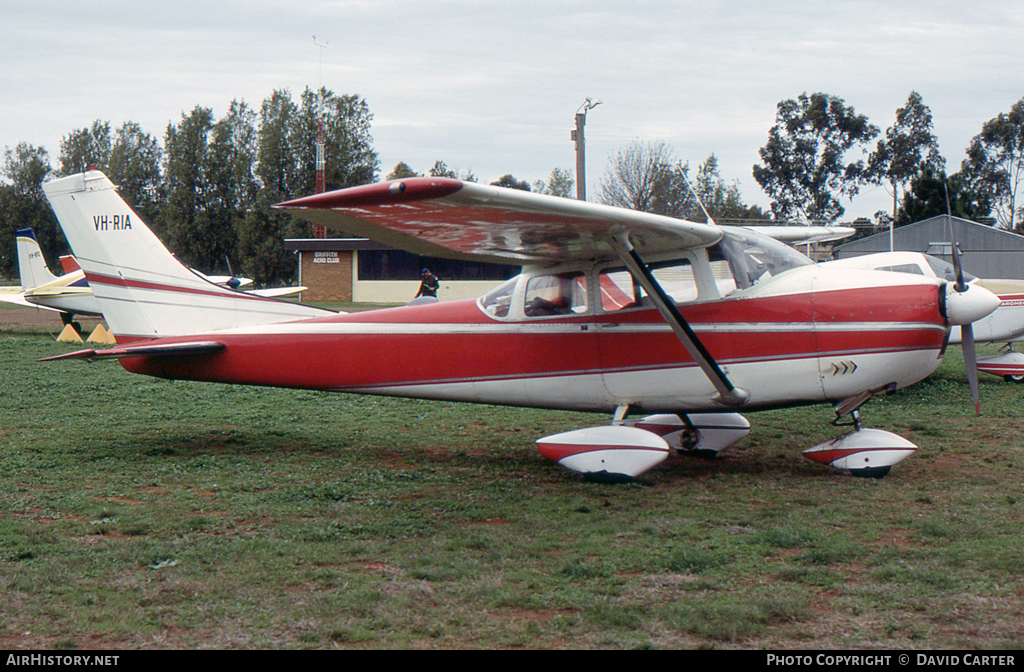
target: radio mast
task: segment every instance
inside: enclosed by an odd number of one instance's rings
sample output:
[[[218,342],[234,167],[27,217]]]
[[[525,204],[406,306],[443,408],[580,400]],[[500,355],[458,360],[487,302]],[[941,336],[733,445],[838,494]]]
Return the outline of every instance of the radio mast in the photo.
[[[323,51],[329,43],[319,44],[313,34],[314,45],[319,48],[319,80],[317,111],[317,127],[315,147],[315,194],[324,193],[326,189],[325,184],[325,134],[323,112],[322,56]],[[314,225],[313,238],[327,238],[327,226]]]

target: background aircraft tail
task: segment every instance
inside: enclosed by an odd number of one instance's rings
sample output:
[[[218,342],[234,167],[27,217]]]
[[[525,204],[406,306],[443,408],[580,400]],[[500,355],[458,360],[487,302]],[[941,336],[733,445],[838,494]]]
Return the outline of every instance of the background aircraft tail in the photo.
[[[118,195],[115,187],[101,171],[90,171],[45,183],[43,189],[103,311],[104,317],[119,343],[148,338],[173,336],[327,316],[334,312],[305,305],[246,294],[211,283],[184,266],[169,252],[143,221]]]
[[[58,279],[49,271],[37,240],[32,229],[27,228],[15,231],[17,255],[19,264],[20,282],[23,290],[28,290]]]

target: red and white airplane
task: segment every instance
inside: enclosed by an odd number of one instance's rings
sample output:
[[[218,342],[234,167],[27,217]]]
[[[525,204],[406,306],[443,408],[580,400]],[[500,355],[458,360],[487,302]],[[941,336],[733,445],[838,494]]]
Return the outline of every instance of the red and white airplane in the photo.
[[[813,459],[859,475],[882,475],[916,446],[888,431],[861,429],[857,409],[872,397],[922,380],[938,367],[951,325],[967,324],[992,312],[999,299],[980,287],[965,292],[942,280],[896,273],[824,269],[786,245],[751,231],[674,219],[635,211],[442,178],[412,178],[335,191],[280,204],[280,210],[422,255],[523,264],[523,273],[477,299],[344,314],[243,294],[209,283],[179,264],[126,204],[103,173],[93,171],[52,181],[43,187],[120,346],[105,350],[85,350],[49,358],[118,359],[126,370],[159,377],[609,413],[612,424],[538,439],[541,453],[592,479],[631,479],[666,458],[672,448],[718,451],[740,440],[750,426],[737,412],[818,403],[835,403],[837,421],[850,415],[853,432],[805,451]],[[632,422],[629,413],[657,414]]]

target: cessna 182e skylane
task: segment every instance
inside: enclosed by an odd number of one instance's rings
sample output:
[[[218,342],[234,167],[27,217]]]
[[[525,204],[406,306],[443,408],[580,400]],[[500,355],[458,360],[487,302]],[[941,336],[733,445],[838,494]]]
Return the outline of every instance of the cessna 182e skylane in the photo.
[[[179,264],[121,198],[104,174],[94,171],[51,181],[43,187],[120,346],[104,350],[85,350],[49,358],[119,359],[125,370],[160,377],[610,413],[612,424],[538,439],[542,454],[592,479],[629,480],[664,460],[672,448],[718,451],[743,438],[750,426],[738,412],[830,401],[836,405],[837,421],[851,415],[854,431],[804,452],[812,459],[858,475],[882,475],[917,447],[893,433],[860,427],[858,408],[872,397],[924,379],[938,367],[950,326],[967,324],[992,312],[999,300],[987,290],[906,274],[821,268],[788,246],[754,232],[444,178],[413,178],[344,189],[279,204],[281,211],[422,255],[523,265],[523,273],[475,300],[443,302],[348,314],[242,294],[207,282]],[[659,414],[636,421],[626,420],[630,412]]]

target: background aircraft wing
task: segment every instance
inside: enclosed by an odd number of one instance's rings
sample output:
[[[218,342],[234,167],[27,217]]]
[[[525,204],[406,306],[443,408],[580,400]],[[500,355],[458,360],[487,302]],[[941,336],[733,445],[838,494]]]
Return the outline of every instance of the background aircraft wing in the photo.
[[[445,178],[422,177],[391,181],[323,193],[279,204],[277,208],[311,222],[425,256],[519,265],[583,259],[618,258],[608,241],[612,236],[628,231],[634,246],[642,253],[646,253],[703,247],[717,242],[722,234],[717,226],[598,204]]]
[[[45,306],[35,304],[30,302],[25,299],[25,292],[21,286],[15,287],[0,287],[0,302],[8,303],[22,307],[29,308],[36,308],[60,312],[59,310]]]
[[[750,226],[745,228],[780,241],[793,245],[822,242],[827,242],[844,239],[855,234],[856,230],[852,227],[838,226],[801,226]]]

